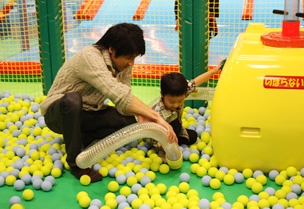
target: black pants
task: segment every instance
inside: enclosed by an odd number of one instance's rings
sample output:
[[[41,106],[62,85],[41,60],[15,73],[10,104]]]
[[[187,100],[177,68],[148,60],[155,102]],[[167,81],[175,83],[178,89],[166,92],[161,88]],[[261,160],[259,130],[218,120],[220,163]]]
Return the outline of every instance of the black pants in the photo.
[[[45,121],[48,127],[53,131],[57,133],[63,134],[64,140],[66,145],[67,161],[70,166],[75,166],[75,160],[78,154],[81,152],[82,148],[87,146],[97,139],[99,140],[128,125],[136,123],[135,116],[123,116],[115,108],[110,106],[104,110],[96,111],[87,111],[83,110],[83,104],[82,97],[77,93],[69,93],[55,102],[49,107],[45,116]]]
[[[175,120],[170,123],[174,131],[178,138],[178,144],[180,145],[184,144],[189,145],[194,144],[197,140],[197,132],[193,130],[189,129],[186,129],[188,133],[189,137],[189,141],[187,138],[178,136],[178,135],[181,131],[182,125],[179,121],[178,119]]]

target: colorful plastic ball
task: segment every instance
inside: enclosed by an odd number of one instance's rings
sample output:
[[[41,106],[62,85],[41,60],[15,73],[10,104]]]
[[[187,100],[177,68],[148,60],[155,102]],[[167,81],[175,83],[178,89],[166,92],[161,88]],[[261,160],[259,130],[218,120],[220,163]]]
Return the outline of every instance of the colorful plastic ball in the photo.
[[[141,199],[135,199],[133,200],[131,206],[132,204],[132,208],[136,209],[140,209],[139,208],[143,203]]]
[[[280,174],[275,177],[275,181],[277,185],[281,186],[286,179],[286,177]]]
[[[52,189],[52,183],[49,181],[43,181],[41,184],[41,189],[46,192],[53,190]]]
[[[78,201],[79,201],[81,197],[86,196],[88,196],[88,193],[83,191],[82,191],[78,193],[76,197]]]
[[[234,178],[236,183],[241,184],[239,183],[243,183],[244,179],[244,175],[242,173],[238,172],[234,174]]]
[[[12,196],[9,201],[10,203],[10,205],[19,204],[21,204],[21,200],[20,197],[16,196]]]
[[[190,175],[187,173],[182,173],[179,178],[180,178],[180,181],[183,182],[187,182],[187,184],[190,180]]]
[[[241,195],[237,198],[237,202],[243,203],[241,204],[244,206],[246,206],[249,201],[249,198],[245,195]]]
[[[189,157],[189,161],[193,163],[194,163],[198,162],[199,158],[199,155],[196,153],[191,153]]]
[[[131,176],[127,178],[127,183],[129,187],[130,185],[130,187],[137,183],[138,182],[136,177],[135,176]]]
[[[24,206],[21,204],[15,204],[11,206],[10,209],[24,209]]]
[[[28,201],[32,200],[34,196],[34,192],[32,191],[33,190],[27,189],[23,191],[22,195],[25,200]]]
[[[91,200],[92,199],[88,198],[90,197],[85,195],[83,196],[79,199],[79,205],[84,208],[85,208],[89,207]]]
[[[51,175],[56,178],[60,177],[62,174],[62,172],[60,168],[53,168],[51,171]]]
[[[265,185],[267,182],[267,177],[264,175],[258,175],[256,178],[257,182],[262,183],[260,184]]]
[[[32,184],[34,188],[34,189],[39,190],[37,189],[41,189],[41,185],[43,181],[42,179],[35,179]]]
[[[190,185],[186,182],[182,182],[179,184],[179,188],[180,192],[185,193],[187,193],[189,191],[190,187]]]
[[[1,175],[0,178],[0,187],[3,186],[3,185],[5,181],[3,177]]]
[[[18,191],[20,191],[24,189],[25,185],[24,181],[20,180],[16,180],[14,183],[14,188]]]
[[[44,180],[47,181],[51,182],[53,186],[55,183],[55,178],[52,176],[47,176],[47,178],[46,176]]]
[[[210,186],[210,181],[213,179],[209,176],[207,175],[202,178],[202,182],[203,186],[207,186],[206,187]]]
[[[111,192],[114,192],[118,191],[119,187],[119,186],[118,182],[114,181],[110,181],[112,182],[109,182],[108,186],[108,190]]]
[[[90,203],[90,206],[93,206],[94,205],[98,207],[99,209],[102,205],[102,204],[101,200],[97,199],[93,199]]]
[[[130,187],[126,186],[123,186],[120,190],[120,194],[126,197],[127,197],[132,193],[132,189],[131,191]]]
[[[119,203],[126,202],[127,201],[127,197],[123,195],[118,195],[116,198],[116,200],[118,204],[119,205],[121,204]]]
[[[106,201],[105,205],[109,206],[111,209],[115,209],[117,206],[118,205],[116,199],[110,199],[106,200]]]
[[[210,207],[210,203],[208,199],[203,198],[203,199],[200,200],[198,205],[200,209],[209,209]]]
[[[210,181],[210,186],[212,189],[216,189],[215,190],[220,188],[221,187],[221,183],[220,180],[219,180],[215,178]]]
[[[251,188],[253,192],[257,194],[261,192],[262,190],[263,192],[263,186],[260,182],[256,182],[252,184]]]
[[[119,174],[118,176],[117,174],[116,180],[118,183],[122,185],[123,184],[125,184],[126,180],[126,176],[123,174]]]
[[[130,204],[126,202],[123,202],[118,205],[118,209],[129,209],[130,208],[131,209]]]
[[[141,185],[145,186],[149,183],[151,183],[151,180],[149,176],[143,176],[140,180]]]
[[[161,166],[160,164],[159,172],[162,174],[168,174],[170,170],[170,167],[166,164],[162,164]]]
[[[89,185],[91,182],[91,177],[87,175],[82,175],[80,178],[80,183],[85,186]]]
[[[8,186],[13,186],[16,180],[16,177],[13,175],[8,175],[5,180],[5,181]]]
[[[243,170],[242,173],[244,176],[244,177],[248,179],[248,178],[252,177],[253,173],[253,171],[249,168],[247,168]]]
[[[99,169],[99,173],[104,177],[108,176],[109,172],[109,169],[106,167],[102,167]]]
[[[234,176],[229,174],[225,175],[223,180],[226,185],[232,185],[235,181]]]

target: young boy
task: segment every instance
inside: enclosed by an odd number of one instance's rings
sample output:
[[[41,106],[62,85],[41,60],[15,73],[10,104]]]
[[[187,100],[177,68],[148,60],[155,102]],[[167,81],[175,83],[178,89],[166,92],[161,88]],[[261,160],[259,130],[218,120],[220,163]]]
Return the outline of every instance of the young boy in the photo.
[[[196,91],[196,87],[200,85],[209,80],[212,75],[217,73],[221,68],[223,60],[221,61],[218,66],[209,71],[198,76],[196,78],[189,81],[184,77],[184,75],[178,72],[174,72],[163,75],[161,79],[161,97],[159,100],[152,108],[161,115],[163,119],[169,123],[172,127],[178,138],[178,144],[180,145],[184,144],[189,145],[194,144],[197,140],[197,132],[189,129],[185,129],[182,125],[181,119],[183,112],[184,101],[187,96],[191,93]],[[161,145],[157,140],[151,139],[143,139],[154,147],[160,149],[159,155],[165,161],[164,155],[164,151]]]

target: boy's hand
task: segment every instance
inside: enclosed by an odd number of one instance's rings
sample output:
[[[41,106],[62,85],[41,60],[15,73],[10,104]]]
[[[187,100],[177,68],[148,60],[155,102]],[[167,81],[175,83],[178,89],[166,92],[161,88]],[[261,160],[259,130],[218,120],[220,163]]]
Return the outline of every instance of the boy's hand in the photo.
[[[214,74],[218,73],[219,69],[220,71],[222,67],[222,63],[226,60],[225,59],[221,61],[220,62],[216,67],[212,69],[213,73]]]

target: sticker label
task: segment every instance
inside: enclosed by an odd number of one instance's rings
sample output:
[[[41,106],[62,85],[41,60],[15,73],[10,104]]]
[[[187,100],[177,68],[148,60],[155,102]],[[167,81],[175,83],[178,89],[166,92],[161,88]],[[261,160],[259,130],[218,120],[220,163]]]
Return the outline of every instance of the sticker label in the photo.
[[[304,77],[302,76],[276,76],[266,75],[263,82],[264,88],[277,89],[295,89],[304,90]]]

